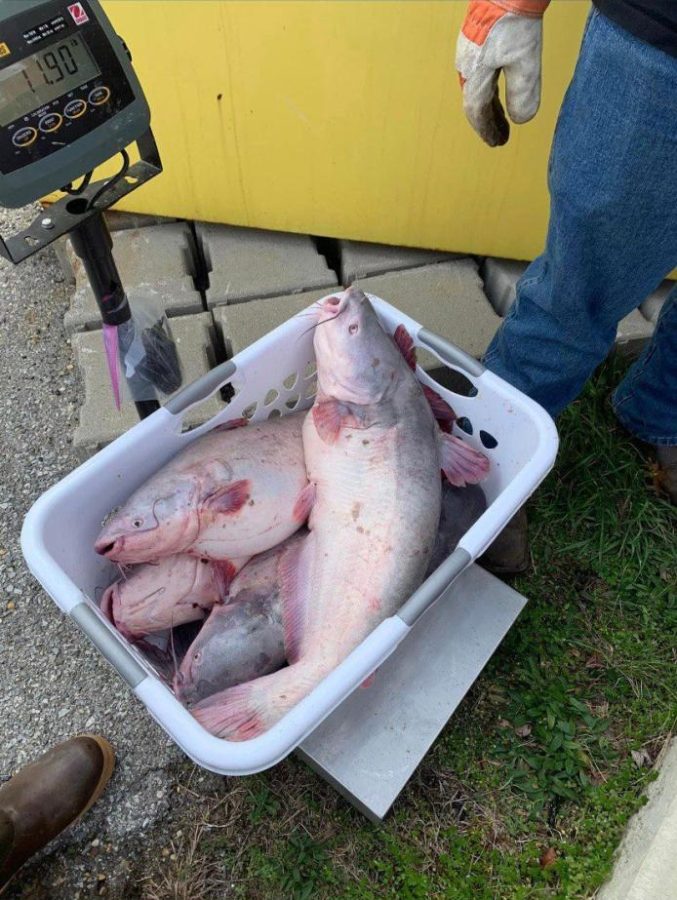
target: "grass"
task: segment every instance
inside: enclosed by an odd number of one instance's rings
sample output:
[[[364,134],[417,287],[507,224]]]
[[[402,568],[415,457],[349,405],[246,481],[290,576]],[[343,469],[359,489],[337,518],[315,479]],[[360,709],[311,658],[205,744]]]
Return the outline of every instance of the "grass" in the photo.
[[[617,426],[607,398],[628,364],[613,358],[558,422],[562,444],[557,466],[529,506],[533,566],[514,586],[530,599],[522,615],[417,772],[382,828],[371,825],[294,758],[266,773],[247,779],[224,779],[207,795],[177,784],[184,801],[177,805],[176,824],[185,836],[173,844],[170,860],[147,854],[144,897],[327,898],[445,898],[461,900],[591,897],[606,877],[627,820],[640,805],[656,759],[675,727],[677,717],[675,512],[655,491],[655,473],[644,451]]]

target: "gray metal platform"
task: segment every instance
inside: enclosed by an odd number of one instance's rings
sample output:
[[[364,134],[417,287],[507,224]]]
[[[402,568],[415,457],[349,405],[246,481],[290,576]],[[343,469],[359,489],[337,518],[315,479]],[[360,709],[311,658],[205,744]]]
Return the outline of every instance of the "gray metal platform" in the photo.
[[[373,822],[381,821],[525,605],[525,598],[477,565],[472,565],[458,578],[450,589],[417,623],[392,656],[380,667],[370,687],[357,690],[301,744],[297,754]]]

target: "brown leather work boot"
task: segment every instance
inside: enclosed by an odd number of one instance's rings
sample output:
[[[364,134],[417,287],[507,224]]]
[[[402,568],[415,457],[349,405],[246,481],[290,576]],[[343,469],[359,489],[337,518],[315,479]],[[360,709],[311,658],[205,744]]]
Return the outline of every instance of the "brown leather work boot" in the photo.
[[[115,761],[114,751],[108,741],[99,736],[85,734],[70,739],[54,747],[36,761],[22,769],[0,788],[0,895],[23,864],[36,852],[84,815],[99,797],[110,779]]]
[[[658,467],[657,481],[663,492],[667,494],[672,504],[677,506],[677,446],[656,446],[656,456]]]
[[[520,574],[526,571],[530,561],[528,539],[528,528],[526,510],[523,505],[492,543],[478,561],[487,570],[497,575],[509,575]]]

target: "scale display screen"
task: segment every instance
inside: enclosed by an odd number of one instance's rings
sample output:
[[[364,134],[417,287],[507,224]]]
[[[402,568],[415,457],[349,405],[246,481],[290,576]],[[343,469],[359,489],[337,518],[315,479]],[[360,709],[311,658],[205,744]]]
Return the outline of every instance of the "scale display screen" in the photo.
[[[27,114],[99,75],[100,71],[86,44],[79,35],[73,35],[45,47],[34,54],[0,71],[0,128]]]

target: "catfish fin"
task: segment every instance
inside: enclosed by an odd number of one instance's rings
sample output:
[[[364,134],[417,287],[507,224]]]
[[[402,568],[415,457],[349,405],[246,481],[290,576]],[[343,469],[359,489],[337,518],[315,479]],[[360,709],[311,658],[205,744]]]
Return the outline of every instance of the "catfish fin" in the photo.
[[[416,349],[412,338],[404,325],[399,324],[394,333],[393,338],[397,346],[408,365],[414,372],[416,369]]]
[[[218,489],[206,497],[202,502],[201,506],[215,513],[221,513],[225,514],[234,513],[240,510],[248,500],[250,495],[250,480],[238,480]]]
[[[294,519],[300,523],[304,523],[307,520],[315,501],[316,488],[314,483],[309,483],[302,491],[297,500],[294,506],[292,514]]]
[[[460,439],[453,435],[440,432],[439,437],[441,452],[441,468],[449,482],[454,486],[459,487],[480,482],[489,472],[489,460],[485,454],[475,449]]]
[[[311,532],[307,537],[284,552],[278,564],[278,570],[286,657],[290,665],[298,660],[305,626],[308,604],[310,600],[310,579],[313,555],[314,538]]]
[[[312,410],[313,421],[320,437],[325,443],[334,444],[338,439],[342,426],[359,427],[360,422],[347,406],[339,401],[331,399],[327,399],[315,403]]]
[[[443,399],[441,395],[427,385],[422,385],[423,392],[439,425],[441,430],[446,433],[450,433],[453,425],[456,419],[456,415],[452,407]]]

